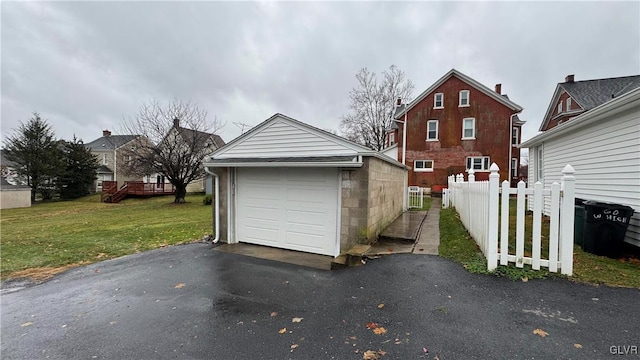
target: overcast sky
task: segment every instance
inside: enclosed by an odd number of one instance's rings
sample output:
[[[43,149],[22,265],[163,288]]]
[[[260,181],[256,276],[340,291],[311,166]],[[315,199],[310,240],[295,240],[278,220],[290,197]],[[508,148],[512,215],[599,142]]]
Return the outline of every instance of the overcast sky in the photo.
[[[88,143],[101,136],[103,128],[119,133],[123,118],[132,118],[143,103],[151,99],[164,101],[174,97],[193,101],[227,124],[220,134],[227,142],[241,134],[234,122],[256,125],[278,112],[324,129],[338,129],[341,115],[348,113],[348,93],[356,84],[355,75],[363,66],[379,74],[394,63],[416,84],[414,98],[453,67],[491,88],[501,82],[503,92],[525,109],[519,117],[527,122],[522,135],[525,140],[535,135],[557,83],[571,73],[579,80],[640,74],[640,2],[297,2],[1,2],[1,129],[3,138],[36,111],[52,125],[58,138],[71,139],[74,134]]]

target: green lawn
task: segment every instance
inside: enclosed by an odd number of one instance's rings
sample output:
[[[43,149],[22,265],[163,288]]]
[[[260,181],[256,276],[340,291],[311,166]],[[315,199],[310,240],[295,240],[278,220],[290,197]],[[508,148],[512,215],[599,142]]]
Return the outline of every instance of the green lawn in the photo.
[[[640,260],[633,258],[619,259],[613,259],[584,252],[579,246],[574,245],[574,270],[571,279],[576,281],[613,286],[640,288]],[[489,273],[486,269],[486,260],[473,239],[468,234],[454,209],[441,209],[440,216],[440,255],[460,263],[469,271],[475,273]],[[548,276],[562,276],[545,270],[533,271],[528,264],[523,268],[517,268],[513,263],[508,266],[499,266],[493,274],[508,277],[515,280],[521,279],[544,278]],[[509,244],[510,252],[514,252],[515,242],[515,201],[510,204],[510,240]],[[528,214],[525,224],[525,239],[531,239],[532,214]],[[542,256],[546,257],[548,253],[548,239],[544,237],[542,243],[543,247]],[[542,234],[548,236],[548,220],[543,219],[542,226]],[[525,255],[531,255],[531,241],[525,241]]]
[[[138,252],[202,238],[206,234],[212,233],[212,207],[202,205],[203,195],[187,195],[186,204],[173,205],[173,196],[139,199],[130,198],[116,204],[100,203],[100,195],[93,195],[73,201],[37,204],[30,208],[10,209],[0,211],[0,277],[3,279],[20,276],[31,276],[37,278],[39,273],[58,272],[55,269],[94,262]]]

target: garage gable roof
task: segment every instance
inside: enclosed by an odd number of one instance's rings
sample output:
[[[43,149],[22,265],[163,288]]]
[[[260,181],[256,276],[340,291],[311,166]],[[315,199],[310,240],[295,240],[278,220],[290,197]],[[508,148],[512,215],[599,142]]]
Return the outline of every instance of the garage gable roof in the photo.
[[[356,156],[363,153],[370,153],[372,150],[328,132],[314,127],[281,114],[277,113],[249,131],[212,153],[209,158],[212,160],[217,159],[260,158],[320,157],[343,156]]]

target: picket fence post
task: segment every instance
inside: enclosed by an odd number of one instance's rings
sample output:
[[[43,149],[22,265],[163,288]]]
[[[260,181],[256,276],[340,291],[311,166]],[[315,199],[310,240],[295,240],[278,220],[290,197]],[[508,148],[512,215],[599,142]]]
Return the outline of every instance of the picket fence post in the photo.
[[[489,183],[489,199],[488,214],[487,255],[486,253],[488,270],[491,271],[497,269],[498,253],[498,223],[499,213],[498,215],[499,207],[498,208],[499,200],[499,167],[493,162],[490,168]]]
[[[565,275],[571,276],[573,268],[573,245],[574,241],[573,236],[574,229],[575,193],[575,170],[569,163],[562,169],[561,188],[562,194],[561,207],[560,242],[560,251],[561,273]]]

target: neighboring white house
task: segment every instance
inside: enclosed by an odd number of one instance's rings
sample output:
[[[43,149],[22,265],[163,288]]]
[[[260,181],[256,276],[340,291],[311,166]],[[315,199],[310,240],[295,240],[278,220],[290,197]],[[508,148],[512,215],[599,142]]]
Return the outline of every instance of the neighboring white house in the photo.
[[[635,79],[617,92],[608,94],[607,101],[558,124],[529,140],[522,143],[520,147],[529,148],[529,187],[539,180],[544,183],[545,188],[556,182],[560,182],[562,168],[567,164],[571,164],[576,170],[576,183],[575,194],[576,198],[621,204],[631,206],[635,211],[627,231],[625,241],[640,247],[640,83]],[[546,115],[553,117],[559,107],[554,104],[559,98],[557,89],[550,107],[554,110]],[[579,100],[579,94],[577,99],[568,100],[574,103]],[[548,203],[545,208],[548,212]],[[633,77],[620,78],[628,79]]]

